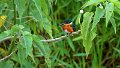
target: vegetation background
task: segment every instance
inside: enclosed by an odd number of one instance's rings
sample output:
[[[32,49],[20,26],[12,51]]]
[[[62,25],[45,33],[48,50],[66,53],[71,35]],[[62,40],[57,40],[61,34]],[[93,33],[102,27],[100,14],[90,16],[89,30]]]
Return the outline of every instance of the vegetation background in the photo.
[[[0,32],[0,67],[3,68],[35,68],[88,68],[120,68],[120,27],[120,1],[118,0],[0,0]],[[76,26],[76,31],[81,29],[81,32],[75,35],[66,37],[63,39],[58,40],[50,42],[46,42],[46,40],[51,39],[59,38],[62,36],[66,35],[62,29],[60,25],[66,18],[71,18],[75,24]],[[79,11],[81,10],[85,11],[82,13]]]

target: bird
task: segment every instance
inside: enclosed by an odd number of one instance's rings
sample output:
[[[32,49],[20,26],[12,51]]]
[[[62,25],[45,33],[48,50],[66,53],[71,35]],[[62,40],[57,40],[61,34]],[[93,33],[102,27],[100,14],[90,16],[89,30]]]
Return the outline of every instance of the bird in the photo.
[[[72,20],[71,19],[67,19],[63,21],[65,22],[62,23],[62,28],[64,31],[65,32],[69,34],[75,31],[75,26]]]

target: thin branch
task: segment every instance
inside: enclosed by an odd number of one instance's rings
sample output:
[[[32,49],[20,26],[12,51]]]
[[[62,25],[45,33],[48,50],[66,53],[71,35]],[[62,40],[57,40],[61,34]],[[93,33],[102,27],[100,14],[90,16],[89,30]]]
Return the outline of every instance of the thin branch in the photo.
[[[65,38],[69,35],[64,35],[66,36],[63,36],[53,39],[41,40],[43,42],[52,42],[60,40]],[[80,30],[77,31],[72,33],[71,32],[70,36],[79,34],[80,32]]]
[[[60,40],[65,38],[69,35],[64,35],[66,36],[61,36],[57,38],[44,40],[40,40],[43,42],[52,42]],[[0,43],[6,40],[14,38],[14,36],[10,36],[12,37],[7,37],[2,40],[0,40]],[[80,32],[80,30],[77,31],[72,33],[71,32],[70,36],[79,34]]]
[[[0,62],[10,57],[11,57],[11,55],[15,53],[17,50],[16,48],[16,50],[12,52],[7,56],[1,59],[0,58]]]

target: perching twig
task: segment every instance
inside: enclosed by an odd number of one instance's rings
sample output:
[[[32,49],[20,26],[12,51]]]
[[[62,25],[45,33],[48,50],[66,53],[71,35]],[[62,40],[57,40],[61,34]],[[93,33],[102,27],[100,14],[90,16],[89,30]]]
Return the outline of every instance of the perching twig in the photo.
[[[67,35],[63,36],[53,39],[41,40],[43,42],[52,42],[57,41],[63,39],[67,37]],[[80,30],[77,31],[72,33],[71,32],[70,37],[72,35],[76,35],[80,33]]]
[[[1,59],[0,58],[0,62],[10,57],[11,55],[17,51],[17,48],[16,50],[12,52],[7,56]]]
[[[57,38],[44,40],[40,40],[43,42],[52,42],[57,41],[63,39],[67,37],[67,35],[63,36]],[[4,41],[15,37],[13,36],[9,37],[7,37],[2,40],[0,40],[0,43]],[[72,33],[71,32],[70,37],[72,35],[76,35],[80,33],[80,30],[77,31]]]

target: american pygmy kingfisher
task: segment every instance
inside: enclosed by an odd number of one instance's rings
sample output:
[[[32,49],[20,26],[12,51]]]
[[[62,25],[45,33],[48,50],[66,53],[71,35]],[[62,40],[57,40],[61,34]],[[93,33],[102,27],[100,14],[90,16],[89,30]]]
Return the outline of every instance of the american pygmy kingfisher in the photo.
[[[75,25],[74,25],[72,20],[70,19],[66,19],[62,24],[62,26],[63,30],[67,33],[71,33],[75,31]]]

